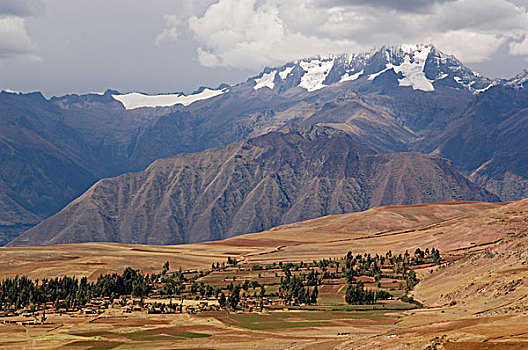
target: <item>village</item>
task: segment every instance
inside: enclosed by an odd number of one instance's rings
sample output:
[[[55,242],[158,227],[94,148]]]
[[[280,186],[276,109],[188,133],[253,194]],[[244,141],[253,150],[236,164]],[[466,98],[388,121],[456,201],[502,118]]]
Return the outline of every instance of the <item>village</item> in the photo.
[[[329,307],[342,310],[352,309],[356,310],[360,307],[415,307],[415,301],[406,295],[418,281],[413,268],[427,269],[439,266],[441,259],[438,251],[433,248],[393,256],[389,250],[384,256],[366,254],[357,256],[349,252],[345,258],[332,258],[306,263],[276,262],[263,266],[256,264],[244,264],[229,257],[226,262],[214,263],[208,269],[170,272],[170,262],[166,262],[160,274],[142,275],[139,271],[128,268],[122,274],[102,275],[94,282],[66,277],[54,280],[32,281],[23,278],[3,281],[0,290],[0,324],[15,324],[25,326],[49,323],[50,317],[57,315],[75,318],[94,318],[108,313],[125,315],[134,313],[155,314],[204,314],[222,311],[241,314],[293,310],[323,310]],[[14,286],[21,289],[21,293],[35,300],[7,300],[6,295]],[[53,301],[37,302],[39,293],[43,295],[61,295],[66,297]],[[69,291],[59,289],[61,285],[68,285]],[[15,307],[24,303],[24,307]]]

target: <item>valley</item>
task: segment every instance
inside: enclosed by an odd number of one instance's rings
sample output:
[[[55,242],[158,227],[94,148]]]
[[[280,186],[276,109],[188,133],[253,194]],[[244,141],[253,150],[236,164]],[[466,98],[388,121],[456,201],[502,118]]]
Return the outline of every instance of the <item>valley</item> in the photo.
[[[291,309],[287,312],[265,308],[263,313],[213,311],[177,314],[147,314],[141,311],[124,314],[118,309],[109,308],[99,315],[73,316],[51,314],[45,326],[0,325],[0,342],[10,341],[11,346],[22,346],[28,342],[41,348],[69,345],[83,349],[105,347],[117,348],[145,344],[165,348],[225,349],[232,348],[292,348],[305,349],[326,347],[345,348],[425,348],[450,349],[505,348],[520,349],[526,346],[528,309],[527,290],[528,205],[526,201],[507,203],[457,202],[407,206],[392,206],[375,208],[362,212],[327,217],[278,227],[265,232],[240,236],[221,241],[175,246],[151,246],[93,243],[31,247],[16,246],[0,248],[1,278],[26,275],[32,279],[67,275],[86,276],[94,282],[100,274],[122,272],[128,265],[145,273],[159,273],[161,266],[168,260],[172,271],[210,269],[211,264],[236,258],[238,266],[230,268],[235,277],[235,284],[247,279],[268,280],[266,271],[253,270],[253,266],[306,262],[345,256],[349,250],[353,254],[377,254],[413,252],[418,248],[438,247],[443,260],[439,267],[415,269],[419,281],[409,294],[425,306],[407,309],[386,304],[363,307],[359,310],[339,308],[343,294],[331,292],[325,297],[327,286],[320,286],[320,299],[315,307],[326,311]],[[203,278],[208,284],[218,280],[214,273]]]
[[[477,350],[528,349],[528,38],[528,7],[523,0],[397,0],[393,1],[293,0],[223,0],[93,1],[0,0],[0,349],[127,350],[131,349],[222,350],[372,350]]]
[[[403,45],[379,48],[369,53],[307,58],[269,68],[239,84],[199,89],[195,92],[152,95],[107,90],[104,94],[68,95],[47,99],[39,93],[0,92],[0,210],[0,245],[0,277],[9,287],[26,283],[33,293],[9,292],[0,319],[0,348],[124,349],[138,347],[213,349],[319,349],[324,348],[525,349],[528,342],[528,208],[527,195],[526,142],[527,108],[526,71],[511,79],[487,79],[431,45]],[[83,293],[57,297],[46,283],[76,284],[63,276],[82,278]],[[17,296],[36,297],[40,292],[43,299],[29,306]],[[137,276],[134,287],[120,273]],[[121,279],[129,284],[108,292]],[[240,292],[239,306],[230,304]]]

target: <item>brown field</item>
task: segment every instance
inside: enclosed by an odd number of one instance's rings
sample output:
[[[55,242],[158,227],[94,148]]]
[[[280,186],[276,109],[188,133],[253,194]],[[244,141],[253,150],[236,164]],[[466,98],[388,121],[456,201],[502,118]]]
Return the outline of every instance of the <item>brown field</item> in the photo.
[[[381,310],[356,310],[332,309],[331,305],[339,302],[345,292],[329,285],[319,292],[322,303],[330,304],[325,311],[274,311],[261,314],[228,314],[224,312],[207,312],[197,315],[149,315],[139,312],[124,314],[111,309],[98,316],[73,317],[50,314],[48,324],[36,326],[0,325],[0,348],[126,349],[133,348],[188,349],[244,349],[251,348],[274,349],[426,348],[451,349],[528,349],[528,200],[506,204],[454,202],[427,205],[382,207],[363,212],[323,218],[279,227],[262,233],[251,234],[216,242],[175,246],[140,246],[99,243],[37,247],[0,247],[0,278],[22,275],[38,278],[66,275],[85,276],[94,279],[101,273],[119,272],[129,265],[147,273],[158,272],[165,261],[170,261],[171,269],[200,269],[226,260],[228,256],[239,259],[242,264],[265,264],[281,261],[310,261],[323,258],[342,256],[348,251],[355,253],[376,253],[413,251],[417,248],[437,247],[448,262],[440,267],[427,267],[417,271],[421,281],[412,292],[413,296],[424,304],[424,308],[407,310],[394,303],[389,303]],[[271,281],[275,278],[271,271],[246,271],[246,276],[237,275],[237,282],[260,274]],[[203,278],[210,283],[230,277],[217,272]],[[392,280],[381,280],[383,286],[391,286]]]

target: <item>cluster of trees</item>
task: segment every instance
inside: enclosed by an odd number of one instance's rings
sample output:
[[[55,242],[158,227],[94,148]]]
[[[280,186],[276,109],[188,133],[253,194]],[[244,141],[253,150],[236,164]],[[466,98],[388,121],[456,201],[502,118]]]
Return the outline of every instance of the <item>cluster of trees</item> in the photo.
[[[371,256],[371,254],[358,254],[354,256],[351,252],[348,252],[344,262],[343,271],[348,282],[351,283],[356,276],[369,276],[373,277],[377,280],[383,276],[382,268],[392,268],[394,276],[400,274],[405,278],[411,272],[410,266],[420,265],[429,263],[436,264],[440,263],[441,259],[439,250],[434,248],[423,251],[417,248],[412,256],[407,250],[404,254],[394,255],[389,251],[384,255],[379,255]],[[412,277],[408,282],[414,282]],[[393,275],[387,275],[387,277],[393,277]]]
[[[197,282],[195,280],[191,286],[190,285],[189,292],[194,295],[199,295],[202,297],[212,297],[213,295],[217,296],[220,293],[221,289],[220,287],[212,287],[214,286],[204,284],[204,282]]]
[[[168,261],[164,266],[163,271],[165,272],[160,277],[164,284],[159,290],[160,296],[164,296],[181,295],[185,290],[184,283],[188,281],[184,274],[180,268],[178,272],[173,273],[169,276],[167,273],[169,269]]]
[[[50,301],[54,302],[63,299],[71,298],[72,294],[76,298],[83,299],[82,293],[79,293],[79,281],[74,278],[66,277],[51,279],[43,279],[40,284],[38,280],[35,282],[25,277],[17,277],[11,279],[7,279],[1,282],[0,287],[0,309],[4,310],[17,309],[23,308],[31,303],[36,304],[42,304]]]
[[[263,305],[263,300],[266,294],[265,286],[259,284],[254,281],[250,283],[247,279],[242,285],[235,285],[231,284],[227,286],[227,290],[229,290],[229,294],[227,298],[224,293],[220,289],[217,295],[217,299],[221,308],[229,308],[234,311],[236,311],[242,297],[241,294],[244,291],[248,291],[250,285],[251,286],[256,289],[260,286],[260,291],[258,295],[260,298],[260,308],[262,311]],[[257,293],[255,291],[255,297],[257,297]]]
[[[373,257],[369,254],[362,255],[360,254],[353,256],[351,252],[348,252],[345,258],[345,265],[343,268],[344,273],[346,278],[349,283],[357,276],[375,276],[381,274],[381,268],[385,263],[385,258],[378,255]]]
[[[376,292],[369,290],[365,290],[363,283],[359,283],[357,284],[352,284],[348,286],[346,291],[345,300],[348,304],[360,305],[369,304],[374,304],[377,300],[376,296]]]
[[[388,299],[392,297],[390,293],[384,290],[373,291],[365,289],[363,283],[356,284],[352,284],[348,286],[346,291],[345,300],[348,304],[363,305],[374,304],[377,300]]]
[[[368,254],[354,256],[351,252],[348,252],[345,258],[343,270],[346,279],[349,284],[345,298],[347,303],[359,305],[375,303],[378,299],[386,299],[391,297],[390,293],[383,290],[373,291],[365,289],[364,283],[354,283],[354,277],[359,276],[372,276],[377,283],[378,288],[380,288],[380,278],[384,276],[382,269],[392,269],[393,274],[384,275],[390,277],[401,276],[405,282],[405,293],[411,290],[418,282],[416,274],[409,266],[419,265],[432,263],[435,264],[440,264],[441,258],[439,250],[433,247],[430,251],[428,247],[424,252],[418,247],[412,256],[407,250],[404,254],[394,255],[389,251],[384,255],[378,255],[372,256]]]
[[[317,302],[318,293],[317,280],[314,281],[312,276],[310,279],[310,283],[314,286],[311,291],[305,282],[306,282],[305,276],[292,275],[291,270],[287,269],[283,269],[285,276],[281,278],[279,290],[279,294],[286,303],[293,303],[294,305],[305,304],[309,305],[316,304]]]
[[[94,282],[88,282],[87,278],[64,277],[31,281],[25,277],[17,277],[0,282],[0,309],[7,310],[19,309],[31,304],[38,306],[50,302],[55,303],[56,307],[75,309],[84,305],[94,298],[103,297],[117,298],[126,295],[137,297],[148,296],[153,289],[162,297],[181,295],[186,292],[197,297],[216,297],[222,307],[236,310],[241,300],[251,287],[254,291],[252,296],[261,298],[261,306],[266,293],[265,287],[257,281],[244,280],[242,284],[231,284],[225,287],[207,285],[196,280],[216,270],[224,270],[238,265],[238,260],[229,257],[225,263],[212,263],[211,270],[201,271],[192,277],[186,278],[181,269],[177,272],[169,273],[170,266],[168,261],[164,264],[161,274],[144,275],[134,268],[126,268],[121,275],[116,273],[102,275]],[[286,263],[278,262],[264,266],[256,264],[249,269],[256,271],[280,268],[283,273],[277,294],[272,294],[280,297],[288,304],[317,304],[318,288],[324,279],[345,277],[348,284],[345,301],[352,304],[371,304],[380,299],[386,299],[392,297],[389,293],[380,289],[380,281],[381,277],[399,278],[405,282],[405,292],[411,290],[418,281],[415,272],[409,267],[424,264],[440,264],[441,258],[439,250],[434,248],[422,250],[417,248],[412,255],[407,251],[403,254],[394,255],[389,251],[383,255],[360,254],[354,255],[350,252],[342,259],[324,259],[307,263]],[[379,291],[366,290],[362,283],[354,283],[357,276],[372,276],[377,283]],[[191,282],[188,290],[184,287]]]
[[[131,295],[134,297],[141,297],[148,296],[152,279],[144,275],[138,270],[127,267],[122,274],[116,274],[118,273],[110,274],[100,275],[95,283],[87,285],[88,289],[92,291],[92,297],[108,297],[115,298],[124,295]]]
[[[227,303],[232,310],[236,310],[239,303],[241,299],[240,293],[241,289],[240,285],[236,285],[231,291],[228,298],[227,299]]]
[[[102,297],[116,298],[122,295],[131,295],[135,297],[147,296],[150,291],[150,278],[131,268],[126,268],[122,274],[112,274],[100,275],[96,282],[88,282],[86,277],[79,279],[67,276],[53,279],[31,280],[26,277],[17,277],[0,282],[0,310],[14,310],[26,307],[31,304],[40,305],[50,302],[55,303],[56,307],[77,308],[86,304],[93,298]]]

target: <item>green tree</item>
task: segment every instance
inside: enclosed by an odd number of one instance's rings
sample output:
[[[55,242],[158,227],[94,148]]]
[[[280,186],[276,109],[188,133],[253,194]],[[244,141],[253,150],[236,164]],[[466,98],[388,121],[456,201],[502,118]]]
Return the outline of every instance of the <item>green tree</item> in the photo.
[[[170,264],[167,260],[163,266],[162,275],[166,275],[170,268]]]
[[[226,298],[224,293],[222,292],[221,292],[218,299],[219,305],[221,308],[225,308],[226,306]]]
[[[440,253],[438,249],[432,248],[432,255],[433,261],[435,264],[439,264],[441,261]]]
[[[238,285],[237,284],[229,295],[227,301],[229,305],[233,311],[237,311],[236,310],[240,301],[240,293],[241,287]]]
[[[366,290],[362,282],[357,284],[350,284],[347,288],[345,299],[348,304],[358,305],[373,304],[376,302],[376,294],[374,291]]]
[[[318,293],[318,289],[317,284],[312,291],[310,298],[310,304],[317,304]]]

